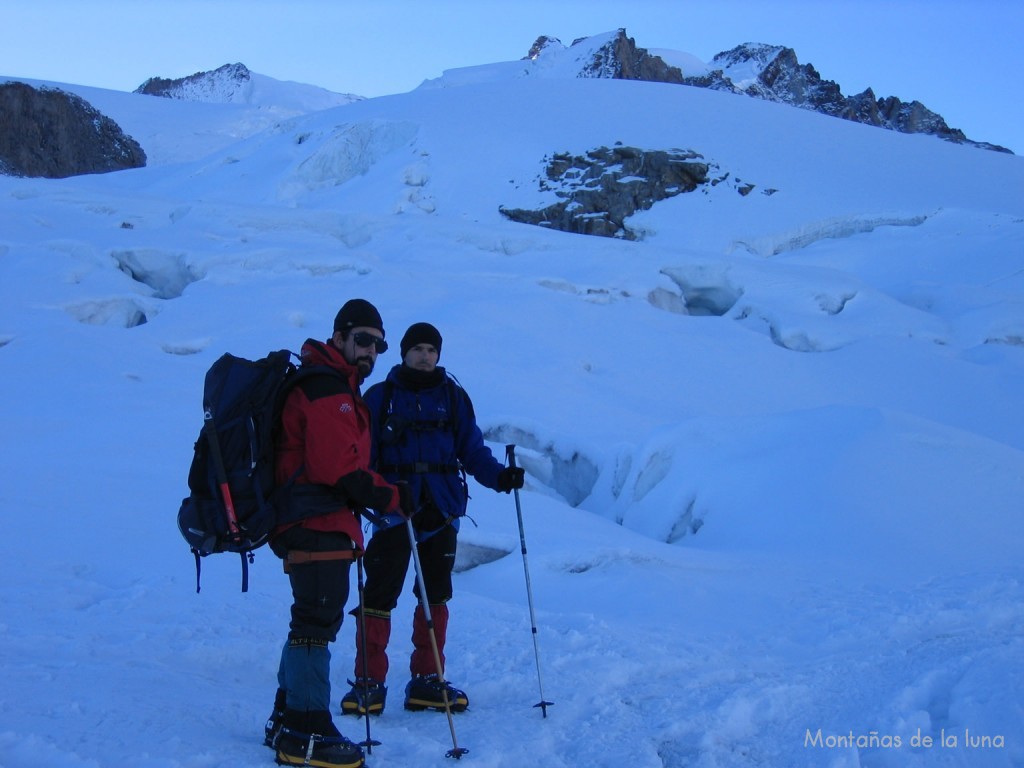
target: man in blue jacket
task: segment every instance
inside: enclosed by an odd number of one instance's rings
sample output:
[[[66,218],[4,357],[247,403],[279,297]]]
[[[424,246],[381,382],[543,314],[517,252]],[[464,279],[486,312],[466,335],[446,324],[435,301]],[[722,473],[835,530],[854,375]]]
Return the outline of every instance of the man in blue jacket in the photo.
[[[506,493],[524,486],[523,469],[502,466],[484,443],[468,394],[438,363],[442,345],[442,335],[432,324],[422,322],[411,325],[401,341],[402,363],[392,368],[385,381],[370,388],[363,396],[371,411],[374,468],[391,483],[406,482],[417,509],[412,519],[441,666],[440,675],[431,645],[428,623],[420,602],[414,610],[410,666],[411,678],[405,690],[405,709],[445,709],[445,691],[451,711],[464,711],[469,705],[467,694],[447,683],[443,671],[453,569],[460,521],[467,511],[468,493],[464,473],[470,474],[483,486]],[[391,632],[391,611],[395,608],[407,574],[412,553],[408,529],[401,514],[389,514],[375,528],[365,554],[366,581],[363,602],[365,634],[357,621],[354,686],[342,700],[343,714],[379,714],[384,710],[388,667],[387,647]]]

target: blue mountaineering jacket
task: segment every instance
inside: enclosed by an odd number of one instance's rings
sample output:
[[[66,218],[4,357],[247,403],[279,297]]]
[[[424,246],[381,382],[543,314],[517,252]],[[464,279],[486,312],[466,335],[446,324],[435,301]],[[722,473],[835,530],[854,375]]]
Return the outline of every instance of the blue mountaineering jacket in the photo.
[[[429,499],[456,530],[467,509],[468,493],[463,470],[485,487],[498,490],[498,475],[503,468],[486,445],[476,420],[472,404],[466,391],[440,366],[430,373],[420,372],[400,364],[393,367],[384,381],[369,388],[363,396],[371,414],[372,430],[372,466],[390,482],[406,481],[415,500]],[[386,528],[405,522],[400,515],[394,513],[381,516]],[[436,531],[418,531],[420,541]]]

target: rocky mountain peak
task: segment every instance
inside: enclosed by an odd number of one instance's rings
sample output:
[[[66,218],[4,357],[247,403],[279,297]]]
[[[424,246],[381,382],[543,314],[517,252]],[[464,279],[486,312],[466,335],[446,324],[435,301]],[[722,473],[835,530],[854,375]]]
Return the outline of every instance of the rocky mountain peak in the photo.
[[[676,67],[668,65],[659,57],[636,45],[635,40],[627,36],[625,29],[621,28],[616,31],[574,40],[571,46],[567,47],[557,38],[546,36],[538,37],[524,58],[563,76],[683,83],[682,72]]]
[[[712,65],[716,65],[720,68],[727,71],[741,66],[757,65],[761,70],[767,67],[780,56],[795,63],[796,59],[794,50],[783,46],[760,43],[745,43],[730,50],[717,54],[712,61]]]
[[[552,49],[561,51],[566,48],[558,38],[556,38],[543,35],[538,37],[531,47],[527,55],[523,60],[535,60],[544,53],[545,50]]]
[[[800,62],[794,49],[779,45],[748,42],[718,54],[706,65],[691,57],[687,75],[676,65],[688,55],[673,51],[659,51],[660,56],[638,46],[622,27],[616,31],[578,39],[567,48],[556,38],[545,36],[538,37],[525,58],[533,65],[526,73],[533,76],[560,76],[637,80],[682,84],[750,96],[818,112],[823,114],[900,132],[930,134],[949,141],[1005,152],[1010,150],[989,143],[970,140],[960,130],[950,127],[942,117],[917,101],[907,103],[894,96],[878,99],[870,89],[853,96],[845,96],[836,82],[823,78],[812,64]]]
[[[348,104],[362,100],[360,96],[336,93],[313,85],[282,81],[250,71],[243,63],[225,64],[215,70],[200,72],[178,79],[152,77],[136,89],[134,93],[195,102],[243,104],[258,107],[281,117],[302,114]]]
[[[659,57],[651,54],[648,50],[637,46],[634,39],[627,36],[625,29],[619,28],[610,40],[594,51],[592,61],[580,71],[578,77],[590,77],[674,83],[682,83],[683,79],[682,73],[677,67],[669,66]],[[575,46],[583,41],[576,41]]]
[[[894,96],[878,99],[870,89],[853,96],[845,96],[836,82],[823,78],[813,65],[800,62],[794,49],[780,45],[748,42],[718,54],[708,63],[682,51],[640,48],[623,27],[613,31],[577,39],[567,48],[558,38],[544,35],[537,38],[522,61],[526,64],[508,68],[504,64],[450,71],[436,81],[426,81],[421,87],[447,87],[454,84],[512,77],[560,78],[604,78],[681,84],[769,100],[843,119],[906,133],[924,133],[956,143],[1005,152],[1010,151],[994,144],[968,139],[960,130],[950,127],[942,117],[917,101],[905,102]]]
[[[845,99],[836,83],[822,78],[815,68],[809,64],[800,65],[794,49],[782,46],[748,43],[715,55],[710,64],[711,70],[721,70],[726,80],[732,83],[738,91],[763,99],[811,109],[834,116],[842,116],[846,106]]]
[[[199,72],[183,78],[171,79],[156,77],[148,78],[134,93],[190,101],[229,102],[243,102],[247,100],[248,92],[251,87],[252,73],[243,63],[225,64],[212,71]]]
[[[814,111],[831,116],[906,133],[925,133],[950,141],[1005,152],[1010,151],[992,144],[969,140],[960,130],[949,127],[943,118],[917,101],[906,103],[894,96],[877,99],[870,88],[855,96],[845,96],[836,82],[823,79],[811,64],[800,64],[794,49],[782,46],[754,43],[746,43],[715,56],[709,64],[709,73],[696,78],[684,79],[686,84],[739,93]]]

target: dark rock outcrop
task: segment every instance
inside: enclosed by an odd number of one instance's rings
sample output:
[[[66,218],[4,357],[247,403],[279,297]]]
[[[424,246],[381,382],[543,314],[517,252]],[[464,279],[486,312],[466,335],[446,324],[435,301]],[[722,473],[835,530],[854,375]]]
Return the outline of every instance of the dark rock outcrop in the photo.
[[[102,173],[140,167],[146,165],[146,156],[141,146],[124,132],[112,119],[102,114],[79,96],[54,88],[36,88],[20,82],[0,83],[0,173],[17,176],[59,178],[85,174]]]
[[[644,150],[631,147],[617,146],[613,148],[603,147],[589,151],[585,155],[557,154],[548,159],[545,174],[539,181],[540,191],[554,193],[556,202],[537,210],[500,207],[501,214],[514,221],[538,225],[573,233],[605,236],[633,240],[637,236],[625,226],[625,219],[638,211],[648,209],[657,202],[694,189],[708,182],[709,167],[696,152],[685,150]]]

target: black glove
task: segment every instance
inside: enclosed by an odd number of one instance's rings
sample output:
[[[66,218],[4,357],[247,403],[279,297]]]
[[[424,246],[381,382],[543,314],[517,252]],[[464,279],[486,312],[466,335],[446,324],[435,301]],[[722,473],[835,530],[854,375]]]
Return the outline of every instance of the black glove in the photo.
[[[498,474],[497,481],[497,488],[499,492],[509,493],[513,490],[523,488],[525,476],[524,469],[520,467],[506,467]]]
[[[407,518],[411,518],[416,511],[416,505],[411,491],[407,482],[403,481],[395,483],[399,493],[400,512]]]

